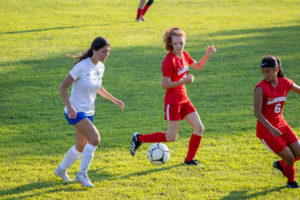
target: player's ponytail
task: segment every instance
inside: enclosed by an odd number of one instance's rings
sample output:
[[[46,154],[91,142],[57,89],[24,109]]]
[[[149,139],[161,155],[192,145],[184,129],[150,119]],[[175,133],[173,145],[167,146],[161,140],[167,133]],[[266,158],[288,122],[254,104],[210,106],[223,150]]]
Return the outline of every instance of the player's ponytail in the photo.
[[[280,77],[284,78],[284,73],[283,69],[281,65],[281,61],[280,61],[279,57],[275,56],[276,62],[277,60],[277,65],[279,68],[279,70],[277,76]]]
[[[74,65],[75,65],[79,62],[89,57],[92,57],[93,55],[93,50],[96,50],[97,51],[102,48],[106,46],[110,46],[110,44],[108,40],[102,37],[98,37],[94,39],[92,43],[90,48],[86,51],[78,56],[75,56],[76,61],[75,61]]]

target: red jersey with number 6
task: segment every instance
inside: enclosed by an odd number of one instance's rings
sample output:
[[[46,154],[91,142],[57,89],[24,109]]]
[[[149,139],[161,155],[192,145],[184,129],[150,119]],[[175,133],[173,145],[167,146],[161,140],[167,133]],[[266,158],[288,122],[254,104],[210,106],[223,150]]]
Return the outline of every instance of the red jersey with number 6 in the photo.
[[[187,77],[189,69],[189,65],[193,63],[194,61],[189,54],[185,51],[183,51],[181,55],[181,57],[176,56],[173,52],[169,52],[166,56],[162,64],[162,70],[163,76],[170,77],[172,82],[173,81],[179,81],[184,78]],[[187,96],[185,85],[182,85],[172,88],[166,90],[165,101],[165,103],[170,104],[175,104],[184,103],[188,101],[189,100]]]
[[[277,77],[278,83],[276,87],[274,87],[271,83],[266,81],[265,79],[260,82],[255,88],[256,89],[257,87],[261,87],[263,91],[263,98],[262,109],[261,111],[264,116],[273,126],[277,127],[281,127],[287,125],[287,123],[284,119],[283,114],[282,116],[282,111],[284,104],[285,103],[287,94],[292,87],[293,85],[293,81],[289,79],[285,78]],[[260,123],[259,120],[258,123]]]

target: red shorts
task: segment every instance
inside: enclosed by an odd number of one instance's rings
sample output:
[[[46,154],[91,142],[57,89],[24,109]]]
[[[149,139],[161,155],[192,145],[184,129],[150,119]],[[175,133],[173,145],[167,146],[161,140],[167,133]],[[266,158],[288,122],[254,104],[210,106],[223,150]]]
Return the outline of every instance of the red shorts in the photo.
[[[196,110],[191,101],[187,101],[189,102],[178,104],[166,104],[165,102],[165,109],[164,107],[165,114],[164,118],[165,120],[176,121],[183,120],[185,116],[193,112],[196,112]]]
[[[282,135],[277,137],[276,137],[272,134],[270,132],[267,128],[260,123],[257,123],[257,137],[259,137],[262,142],[273,152],[276,154],[280,153],[287,145],[290,145],[298,141],[299,140],[297,136],[293,131],[289,125],[286,125],[282,127],[276,127],[281,131]]]

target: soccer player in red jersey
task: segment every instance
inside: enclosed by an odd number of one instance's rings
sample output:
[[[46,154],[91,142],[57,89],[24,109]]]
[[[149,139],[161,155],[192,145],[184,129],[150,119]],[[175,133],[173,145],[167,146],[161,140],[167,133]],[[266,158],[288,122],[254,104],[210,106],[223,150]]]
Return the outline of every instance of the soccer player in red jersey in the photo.
[[[286,186],[290,188],[300,188],[295,180],[295,168],[294,164],[300,157],[300,144],[299,140],[294,132],[285,120],[282,114],[282,110],[285,102],[287,94],[290,90],[300,95],[300,87],[291,80],[284,77],[283,71],[279,57],[271,56],[266,56],[262,58],[261,68],[264,79],[256,86],[254,94],[254,113],[257,119],[256,136],[272,151],[282,159],[273,163],[273,167],[281,171],[288,180]]]
[[[145,6],[145,0],[140,0],[140,1],[137,12],[137,16],[135,20],[137,22],[146,21],[145,17],[143,16],[145,15],[147,11],[150,7],[154,1],[155,0],[148,0],[148,1]]]
[[[204,129],[203,125],[197,112],[187,95],[185,84],[192,84],[194,80],[194,75],[188,74],[190,66],[197,70],[201,70],[207,62],[210,56],[216,52],[215,46],[208,46],[204,57],[197,62],[193,60],[189,54],[184,49],[186,39],[185,34],[179,27],[169,27],[164,34],[164,40],[165,48],[168,52],[162,64],[162,73],[161,88],[166,89],[165,102],[165,120],[168,120],[168,128],[167,132],[158,132],[142,135],[138,133],[133,133],[133,136],[130,150],[132,155],[134,156],[137,148],[143,143],[168,142],[172,142],[176,140],[178,136],[179,125],[179,121],[185,119],[193,128],[193,133],[190,140],[188,153],[184,163],[188,165],[192,165],[201,166],[194,158],[200,143]]]

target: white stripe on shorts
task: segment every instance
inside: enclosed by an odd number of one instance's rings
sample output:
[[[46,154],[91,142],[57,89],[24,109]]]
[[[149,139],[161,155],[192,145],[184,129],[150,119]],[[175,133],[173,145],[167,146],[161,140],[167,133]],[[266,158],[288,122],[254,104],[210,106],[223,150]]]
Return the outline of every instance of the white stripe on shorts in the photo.
[[[268,149],[274,153],[275,153],[267,144],[264,139],[261,139],[261,140],[265,145]]]
[[[167,120],[170,120],[169,112],[170,104],[167,104],[166,113]]]

